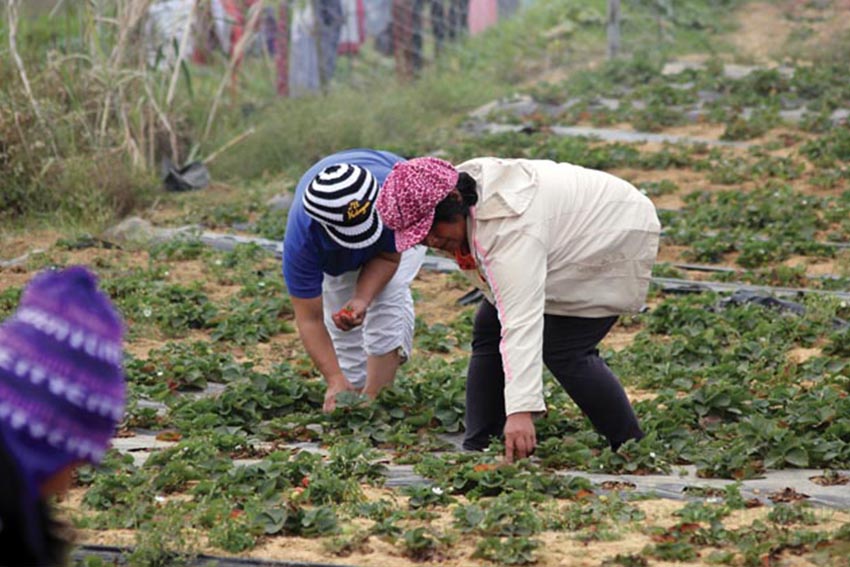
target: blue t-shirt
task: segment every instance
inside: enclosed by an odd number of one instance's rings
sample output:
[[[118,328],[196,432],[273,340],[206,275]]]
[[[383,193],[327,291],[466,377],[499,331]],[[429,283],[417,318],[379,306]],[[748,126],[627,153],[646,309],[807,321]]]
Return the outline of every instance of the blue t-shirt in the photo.
[[[332,165],[347,163],[366,168],[381,186],[395,163],[404,159],[390,152],[366,149],[353,149],[334,154],[323,159],[314,165],[302,176],[297,185],[294,201],[289,211],[283,246],[283,272],[289,294],[298,298],[313,298],[321,295],[324,274],[337,275],[356,270],[380,252],[396,252],[394,234],[390,229],[384,227],[378,240],[372,245],[363,249],[352,249],[344,248],[327,235],[325,229],[305,212],[302,199],[305,189],[321,170]]]

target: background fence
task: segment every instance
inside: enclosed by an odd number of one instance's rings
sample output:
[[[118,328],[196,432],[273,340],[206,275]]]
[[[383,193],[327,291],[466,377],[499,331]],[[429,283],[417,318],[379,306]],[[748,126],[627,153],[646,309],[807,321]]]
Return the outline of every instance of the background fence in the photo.
[[[154,64],[168,64],[185,57],[197,64],[205,64],[216,53],[224,54],[240,63],[244,57],[262,57],[273,60],[276,90],[280,96],[297,96],[325,90],[341,77],[345,81],[366,83],[370,77],[381,73],[369,73],[392,65],[399,79],[410,80],[448,49],[452,49],[467,36],[479,34],[503,20],[513,17],[527,0],[164,0],[150,4],[145,30],[150,62]]]

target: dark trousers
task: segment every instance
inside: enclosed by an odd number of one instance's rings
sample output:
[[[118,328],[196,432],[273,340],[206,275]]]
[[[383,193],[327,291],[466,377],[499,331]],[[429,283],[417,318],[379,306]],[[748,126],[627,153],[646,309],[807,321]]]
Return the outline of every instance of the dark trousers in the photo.
[[[605,436],[614,450],[629,439],[641,439],[643,435],[629,401],[621,384],[599,355],[597,346],[615,323],[618,317],[590,318],[544,315],[543,362],[599,432]],[[501,327],[495,307],[485,300],[481,303],[474,320],[471,356],[467,375],[465,433],[463,448],[470,450],[481,450],[487,447],[492,439],[502,436],[505,422],[504,374],[499,346],[501,338]]]

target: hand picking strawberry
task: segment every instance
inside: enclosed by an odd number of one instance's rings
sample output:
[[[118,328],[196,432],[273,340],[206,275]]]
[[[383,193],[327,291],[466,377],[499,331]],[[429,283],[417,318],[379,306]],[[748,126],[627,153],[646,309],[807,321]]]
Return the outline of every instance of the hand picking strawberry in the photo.
[[[342,330],[348,330],[360,324],[356,320],[354,309],[350,306],[345,306],[333,315],[332,319],[335,325]]]

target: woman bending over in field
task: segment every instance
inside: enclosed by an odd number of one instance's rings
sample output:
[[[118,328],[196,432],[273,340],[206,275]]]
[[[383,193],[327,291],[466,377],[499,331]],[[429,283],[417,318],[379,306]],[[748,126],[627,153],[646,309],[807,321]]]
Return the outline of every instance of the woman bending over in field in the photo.
[[[487,296],[475,315],[471,356],[467,376],[465,449],[480,450],[488,446],[492,438],[504,435],[507,461],[531,455],[537,443],[532,416],[545,410],[542,373],[544,363],[614,450],[629,440],[644,436],[623,387],[599,355],[597,347],[621,315],[642,308],[658,248],[660,226],[653,203],[628,182],[606,173],[564,163],[541,160],[477,158],[456,166],[436,158],[424,157],[395,165],[385,182],[376,206],[386,226],[394,230],[397,251],[422,243],[453,255],[463,271]]]

